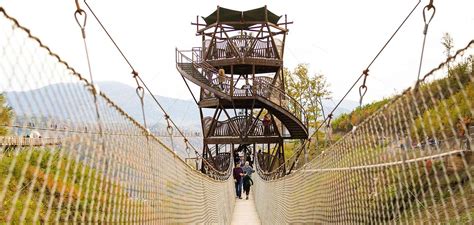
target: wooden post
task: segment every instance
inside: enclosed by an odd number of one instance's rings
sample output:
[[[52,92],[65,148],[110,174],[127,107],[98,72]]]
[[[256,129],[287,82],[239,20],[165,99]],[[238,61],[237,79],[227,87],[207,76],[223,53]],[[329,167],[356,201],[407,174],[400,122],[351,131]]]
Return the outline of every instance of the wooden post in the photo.
[[[230,70],[231,75],[230,88],[230,96],[233,97],[234,95],[234,76],[233,69],[233,65],[229,66],[231,67],[231,72]]]
[[[282,56],[279,55],[278,52],[276,44],[272,33],[269,24],[268,26],[268,21],[266,24],[267,29],[269,33],[269,37],[271,38],[272,43],[272,47],[278,59],[282,59]]]
[[[216,34],[218,28],[217,24],[212,35],[208,48],[207,47],[206,52],[203,58],[203,60],[207,60],[209,57],[210,51],[213,47],[214,44],[213,43],[215,42]]]
[[[203,32],[202,37],[202,46],[200,56],[201,54],[201,61],[202,59],[205,54],[206,50],[205,41],[205,36]]]
[[[281,49],[281,59],[283,59],[283,57],[285,49],[286,36],[287,32],[284,32],[283,35],[283,37]]]
[[[269,53],[270,45],[270,39],[268,36],[266,41],[267,45],[265,51],[265,57],[268,58],[269,58],[270,52]]]
[[[265,22],[268,22],[268,16],[267,5],[263,6],[265,7]]]
[[[245,84],[246,86],[249,85],[248,76],[248,74],[244,75],[243,75],[245,80]],[[245,90],[245,96],[248,96],[248,92],[249,92],[248,88],[243,89]]]
[[[201,120],[202,134],[204,138],[205,136],[206,135],[203,121],[203,116],[204,118],[203,114],[202,109],[200,106],[199,109]]]
[[[255,78],[255,64],[252,64],[252,92],[254,97],[256,95],[256,91]]]

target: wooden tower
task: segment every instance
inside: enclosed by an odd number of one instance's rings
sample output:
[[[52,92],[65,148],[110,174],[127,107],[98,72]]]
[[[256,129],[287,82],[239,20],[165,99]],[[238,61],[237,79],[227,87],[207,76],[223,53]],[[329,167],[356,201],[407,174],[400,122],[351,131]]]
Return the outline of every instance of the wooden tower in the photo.
[[[207,17],[202,17],[203,23],[198,17],[196,21],[197,35],[202,37],[202,45],[187,51],[176,50],[176,61],[178,70],[186,82],[190,81],[200,87],[200,96],[196,101],[200,109],[203,134],[203,156],[219,170],[226,170],[230,164],[230,160],[232,153],[238,161],[240,154],[254,162],[255,157],[259,157],[260,166],[263,170],[271,171],[278,167],[284,169],[284,139],[306,139],[308,135],[307,124],[303,108],[297,101],[289,96],[285,91],[283,71],[283,59],[286,36],[288,32],[286,14],[283,22],[279,23],[281,18],[264,7],[246,11],[238,11],[219,7]],[[208,169],[203,167],[203,173]]]

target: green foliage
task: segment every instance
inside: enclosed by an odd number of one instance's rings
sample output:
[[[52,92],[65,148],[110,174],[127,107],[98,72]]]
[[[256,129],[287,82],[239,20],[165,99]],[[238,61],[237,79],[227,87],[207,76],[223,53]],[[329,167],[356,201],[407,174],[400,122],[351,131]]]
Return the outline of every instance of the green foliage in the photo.
[[[6,196],[0,206],[0,225],[8,220],[10,211],[14,212],[9,219],[14,223],[20,221],[30,224],[35,221],[48,224],[56,220],[61,222],[92,218],[98,215],[105,215],[106,208],[113,204],[111,195],[124,194],[121,188],[100,176],[98,171],[75,160],[62,155],[58,149],[44,148],[37,148],[33,149],[28,147],[24,149],[17,149],[12,153],[0,153],[0,186],[6,185]],[[51,211],[47,212],[49,207]],[[77,214],[77,218],[73,217]]]
[[[297,149],[298,146],[299,148],[299,143],[296,141],[289,141],[284,143],[284,154],[285,160],[286,160],[290,159]]]
[[[350,131],[354,125],[356,125],[363,121],[391,100],[392,99],[382,99],[384,100],[377,101],[357,108],[352,112],[348,114],[342,114],[331,123],[332,128],[334,132],[346,133]]]
[[[320,115],[321,110],[319,102],[321,99],[329,97],[331,93],[328,89],[328,84],[325,77],[321,74],[309,75],[308,64],[298,64],[296,68],[291,72],[286,68],[284,69],[285,85],[287,93],[293,98],[300,103],[306,112],[306,114],[309,124],[309,126],[314,128],[318,126],[318,118]]]
[[[10,125],[13,115],[12,108],[5,105],[6,103],[6,98],[4,94],[0,94],[0,136],[3,136],[8,134],[8,129],[4,126]]]
[[[444,132],[452,135],[453,121],[456,121],[460,115],[470,117],[474,116],[469,112],[469,104],[471,104],[474,97],[472,89],[473,88],[471,79],[474,65],[472,55],[464,61],[450,68],[447,77],[428,83],[424,83],[420,85],[417,91],[410,92],[405,95],[407,109],[416,109],[413,116],[416,121],[411,133],[412,137],[418,136],[423,138],[425,135],[432,136]],[[332,125],[334,132],[346,133],[350,131],[354,125],[356,125],[363,121],[391,100],[401,96],[394,96],[394,97],[375,102],[356,109],[352,112],[348,114],[344,114],[333,120]],[[465,92],[460,92],[462,88]],[[471,99],[471,102],[466,102]]]
[[[439,136],[443,133],[449,136],[454,136],[456,131],[455,127],[459,117],[460,116],[472,118],[473,116],[470,111],[470,106],[467,104],[472,104],[472,99],[474,99],[474,84],[472,83],[467,85],[463,92],[459,92],[447,99],[441,100],[435,106],[430,109],[425,111],[422,116],[415,120],[414,129],[412,129],[412,138],[425,136],[430,137]],[[465,94],[467,95],[467,99],[465,98]]]
[[[457,118],[464,117],[474,118],[469,108],[472,107],[472,99],[474,99],[474,85],[471,80],[472,74],[473,59],[470,57],[466,60],[456,65],[450,69],[448,77],[424,85],[420,87],[420,91],[414,93],[413,99],[416,100],[412,103],[419,105],[420,111],[420,115],[416,118],[414,126],[411,133],[412,139],[417,136],[421,138],[437,136],[443,133],[449,136],[455,136]],[[427,98],[435,99],[435,101],[423,101]]]

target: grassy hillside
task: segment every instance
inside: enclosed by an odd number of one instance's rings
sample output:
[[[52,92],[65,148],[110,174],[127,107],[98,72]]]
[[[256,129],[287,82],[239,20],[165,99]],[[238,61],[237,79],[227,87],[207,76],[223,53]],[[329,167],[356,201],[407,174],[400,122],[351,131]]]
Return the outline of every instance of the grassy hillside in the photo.
[[[422,83],[417,91],[407,93],[407,99],[413,99],[411,105],[407,105],[407,108],[417,109],[415,113],[411,117],[416,120],[416,126],[410,129],[414,131],[409,135],[425,138],[424,136],[431,136],[444,132],[453,136],[453,127],[461,111],[462,116],[473,118],[469,109],[469,103],[464,99],[474,99],[473,81],[471,79],[474,65],[472,57],[452,67],[449,71],[449,75],[442,79],[437,80],[430,83]],[[335,119],[331,125],[334,133],[346,133],[352,130],[353,126],[358,124],[363,121],[379,109],[392,100],[399,97],[399,94],[390,98],[378,101],[359,107],[350,113],[344,114]],[[423,130],[422,127],[431,127],[434,129],[429,129]],[[461,87],[463,87],[463,92],[460,92]],[[451,115],[446,118],[446,114]],[[427,102],[425,99],[431,99]],[[422,133],[426,131],[429,133]]]
[[[111,210],[113,197],[118,194],[123,201],[128,201],[120,187],[109,181],[91,167],[61,155],[59,149],[41,148],[17,149],[16,153],[0,153],[0,185],[3,189],[3,193],[0,193],[0,198],[4,198],[0,206],[0,223],[20,221],[30,224],[34,221],[42,223],[73,221],[89,221],[99,220]]]

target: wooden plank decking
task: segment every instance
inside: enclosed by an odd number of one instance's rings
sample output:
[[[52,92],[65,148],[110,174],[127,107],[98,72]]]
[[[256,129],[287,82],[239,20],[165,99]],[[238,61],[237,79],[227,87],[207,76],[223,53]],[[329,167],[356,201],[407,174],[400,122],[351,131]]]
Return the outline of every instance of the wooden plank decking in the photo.
[[[257,213],[254,201],[253,192],[252,194],[252,189],[248,200],[245,199],[245,194],[243,193],[242,195],[243,199],[236,199],[236,201],[232,220],[231,224],[234,225],[257,225],[261,224],[259,217]]]

